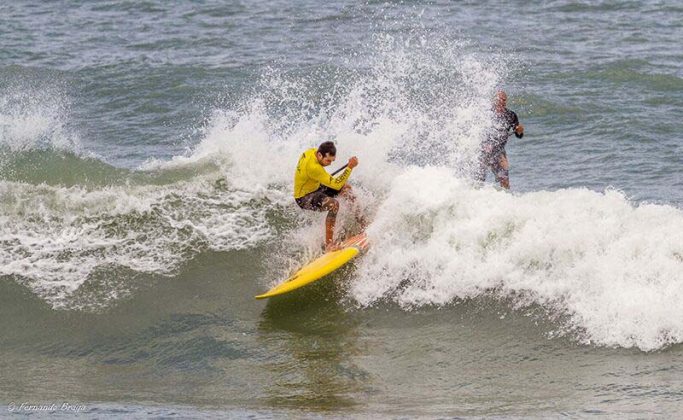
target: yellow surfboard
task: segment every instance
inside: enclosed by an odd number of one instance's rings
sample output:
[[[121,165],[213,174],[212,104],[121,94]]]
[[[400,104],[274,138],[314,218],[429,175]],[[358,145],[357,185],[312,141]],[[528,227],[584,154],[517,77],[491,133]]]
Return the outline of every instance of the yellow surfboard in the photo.
[[[292,291],[314,282],[320,279],[341,267],[367,248],[368,244],[368,239],[365,233],[361,233],[348,239],[341,244],[341,249],[336,251],[328,252],[307,264],[284,282],[274,287],[270,290],[263,294],[255,296],[256,299],[263,299],[284,294]]]

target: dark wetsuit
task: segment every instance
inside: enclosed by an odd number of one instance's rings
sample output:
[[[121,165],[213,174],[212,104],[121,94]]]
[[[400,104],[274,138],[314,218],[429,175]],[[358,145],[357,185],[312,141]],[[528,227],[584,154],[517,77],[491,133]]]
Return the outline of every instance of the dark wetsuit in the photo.
[[[502,114],[494,113],[493,124],[487,138],[482,144],[479,165],[479,170],[477,176],[479,181],[485,181],[487,169],[491,169],[495,175],[497,183],[502,179],[508,179],[509,175],[508,170],[502,168],[500,164],[501,157],[506,157],[505,146],[508,141],[511,129],[513,130],[519,123],[516,113],[506,108]],[[522,138],[523,134],[514,133],[517,138]]]
[[[340,190],[336,190],[327,186],[321,185],[319,189],[295,200],[299,207],[305,210],[323,211],[322,205],[323,201],[326,197],[336,197],[340,192]]]

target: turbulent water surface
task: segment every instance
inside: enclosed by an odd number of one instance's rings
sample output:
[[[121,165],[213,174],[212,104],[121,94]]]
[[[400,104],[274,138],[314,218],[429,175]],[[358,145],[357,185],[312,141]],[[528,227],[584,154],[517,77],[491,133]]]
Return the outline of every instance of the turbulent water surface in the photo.
[[[609,2],[229,2],[96,1],[46,2],[0,3],[0,369],[0,412],[80,413],[86,416],[233,417],[294,415],[421,416],[670,416],[683,410],[683,45],[683,7],[675,1]],[[338,144],[338,166],[354,154],[361,161],[350,179],[369,220],[370,251],[353,265],[302,291],[263,303],[252,297],[277,283],[321,250],[324,215],[301,212],[291,197],[293,169],[301,152],[331,138]],[[502,87],[525,128],[525,138],[509,140],[512,192],[473,182],[480,144],[491,124],[491,98]],[[358,228],[343,205],[338,235]]]

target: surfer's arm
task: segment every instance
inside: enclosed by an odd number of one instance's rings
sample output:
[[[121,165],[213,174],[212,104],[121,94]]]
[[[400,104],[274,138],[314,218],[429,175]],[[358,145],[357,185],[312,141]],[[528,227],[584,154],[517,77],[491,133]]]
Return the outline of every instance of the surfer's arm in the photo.
[[[524,129],[523,125],[520,124],[517,116],[516,113],[512,112],[513,117],[512,126],[514,133],[516,137],[521,139],[524,135]]]
[[[336,190],[340,190],[344,186],[348,180],[351,174],[352,170],[350,167],[345,168],[343,172],[336,177],[332,176],[324,170],[322,166],[317,168],[313,172],[312,177],[323,185]]]

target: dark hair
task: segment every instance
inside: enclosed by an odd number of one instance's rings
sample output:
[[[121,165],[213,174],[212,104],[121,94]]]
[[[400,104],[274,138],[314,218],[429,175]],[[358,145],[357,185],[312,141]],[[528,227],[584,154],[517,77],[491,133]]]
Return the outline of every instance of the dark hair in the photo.
[[[336,156],[336,148],[333,142],[331,141],[327,141],[320,144],[320,145],[317,151],[319,153],[324,157],[328,154],[332,156]]]

